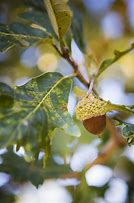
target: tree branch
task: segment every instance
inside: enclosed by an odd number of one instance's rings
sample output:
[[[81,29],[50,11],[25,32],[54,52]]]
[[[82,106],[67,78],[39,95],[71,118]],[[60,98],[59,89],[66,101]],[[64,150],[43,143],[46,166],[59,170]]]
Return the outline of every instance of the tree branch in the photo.
[[[88,89],[89,87],[89,82],[87,81],[86,80],[83,76],[79,70],[77,63],[73,60],[69,53],[67,49],[65,47],[63,53],[61,52],[55,44],[53,44],[53,46],[62,58],[64,58],[67,62],[68,60],[68,62],[72,67],[74,71],[75,74],[76,72],[76,76]]]

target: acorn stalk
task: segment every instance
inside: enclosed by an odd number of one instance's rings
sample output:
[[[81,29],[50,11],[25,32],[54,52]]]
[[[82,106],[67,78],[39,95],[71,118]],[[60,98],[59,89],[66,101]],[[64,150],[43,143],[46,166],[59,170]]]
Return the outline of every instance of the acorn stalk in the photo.
[[[133,112],[130,108],[129,110],[125,105],[120,105],[109,103],[108,109],[110,110],[108,111],[112,111],[113,110],[122,112],[130,114],[134,113],[134,110]]]

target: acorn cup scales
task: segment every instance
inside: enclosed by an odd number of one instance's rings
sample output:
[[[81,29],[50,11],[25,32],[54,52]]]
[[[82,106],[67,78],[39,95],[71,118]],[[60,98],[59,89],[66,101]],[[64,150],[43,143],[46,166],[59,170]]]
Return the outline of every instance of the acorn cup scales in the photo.
[[[126,106],[113,104],[111,102],[103,100],[103,99],[99,97],[92,94],[86,96],[80,101],[79,102],[76,107],[76,117],[83,122],[84,127],[90,132],[94,134],[99,135],[105,129],[106,123],[106,113],[113,110],[122,111],[127,113],[131,113],[133,112],[125,107]]]

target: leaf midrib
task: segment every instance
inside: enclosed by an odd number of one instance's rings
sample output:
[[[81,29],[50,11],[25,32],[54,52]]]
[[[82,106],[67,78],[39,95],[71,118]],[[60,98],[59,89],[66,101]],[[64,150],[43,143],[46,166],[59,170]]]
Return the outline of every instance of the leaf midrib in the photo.
[[[17,34],[12,33],[0,32],[0,35],[6,36],[10,36],[20,38],[27,38],[25,39],[29,38],[30,39],[31,38],[40,40],[44,39],[44,37],[40,37],[31,35],[27,35]]]
[[[50,0],[50,1],[54,15],[56,23],[57,23],[58,33],[58,34],[60,38],[59,25],[58,20],[56,14],[52,1],[53,0]]]
[[[20,121],[20,122],[15,128],[11,134],[10,138],[6,144],[7,146],[9,142],[10,144],[10,140],[12,140],[12,138],[14,135],[14,133],[18,127],[19,128],[22,124],[23,123],[25,122],[38,110],[45,100],[49,95],[50,93],[51,95],[51,93],[59,84],[60,83],[65,79],[70,78],[75,76],[73,75],[70,75],[63,77],[56,82],[53,86],[51,89],[50,87],[50,89],[47,93],[39,103],[34,109],[34,110],[30,112],[27,116]]]

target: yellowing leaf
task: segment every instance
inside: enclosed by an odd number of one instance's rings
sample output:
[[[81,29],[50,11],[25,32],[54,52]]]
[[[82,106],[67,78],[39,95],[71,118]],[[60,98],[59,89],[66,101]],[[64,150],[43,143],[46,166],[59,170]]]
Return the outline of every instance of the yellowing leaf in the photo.
[[[54,30],[56,34],[59,38],[62,38],[68,30],[70,26],[71,22],[72,14],[70,10],[65,1],[66,0],[44,0],[49,17]]]
[[[100,67],[96,76],[97,79],[107,68],[118,60],[123,56],[128,53],[134,49],[134,43],[132,43],[131,47],[123,51],[121,51],[115,50],[114,53],[114,57],[110,59],[104,60],[100,66]]]

